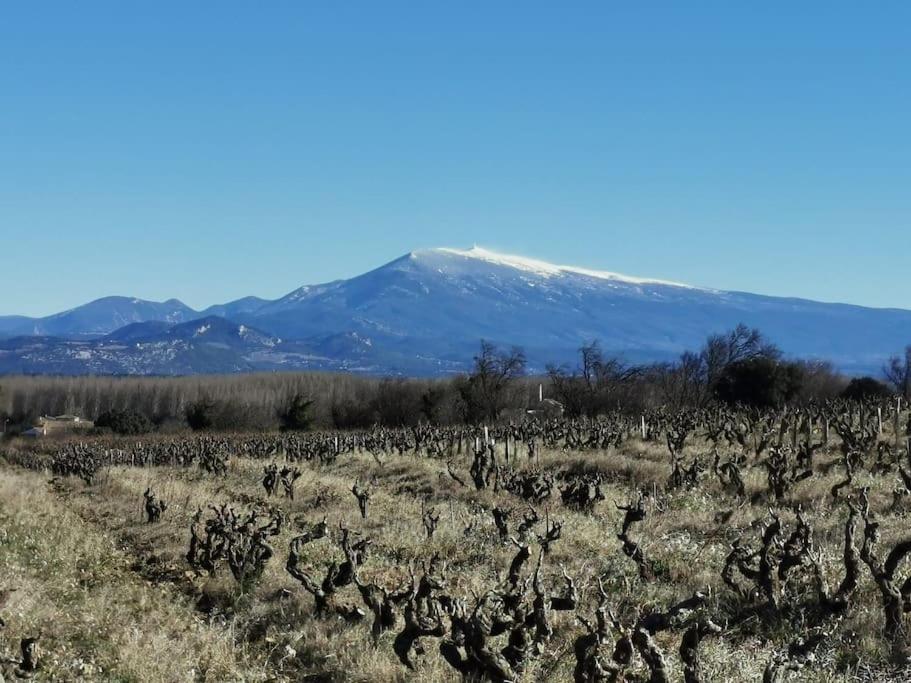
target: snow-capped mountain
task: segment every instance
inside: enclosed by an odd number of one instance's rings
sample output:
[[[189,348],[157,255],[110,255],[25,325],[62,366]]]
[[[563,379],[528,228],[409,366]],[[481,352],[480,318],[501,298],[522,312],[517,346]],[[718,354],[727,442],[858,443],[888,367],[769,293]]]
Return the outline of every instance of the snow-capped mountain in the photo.
[[[414,251],[365,274],[346,280],[302,287],[275,301],[249,298],[207,309],[206,315],[230,318],[232,323],[261,331],[256,353],[249,346],[243,353],[256,360],[251,367],[281,368],[308,367],[344,368],[379,373],[440,374],[467,367],[481,337],[502,345],[522,345],[534,369],[542,369],[547,362],[572,362],[580,345],[597,338],[605,350],[625,355],[631,361],[665,360],[701,345],[707,335],[743,323],[760,328],[791,356],[830,360],[848,372],[875,372],[889,355],[911,342],[911,311],[862,307],[699,288],[671,282],[566,266],[474,248],[465,250],[443,248]],[[111,333],[125,313],[119,308],[83,327],[70,311],[66,333],[52,332],[46,319],[28,323],[37,333],[76,337],[100,333],[99,320],[108,320]],[[147,322],[184,323],[201,316],[173,300],[159,305],[161,313],[144,307],[131,313]],[[0,370],[10,371],[9,359],[16,357],[15,342],[5,342],[0,352]],[[15,334],[23,334],[23,318],[13,318]],[[0,334],[11,332],[0,317]],[[155,334],[167,336],[167,329],[158,326]],[[265,348],[266,339],[280,340]],[[97,312],[100,302],[87,305]]]

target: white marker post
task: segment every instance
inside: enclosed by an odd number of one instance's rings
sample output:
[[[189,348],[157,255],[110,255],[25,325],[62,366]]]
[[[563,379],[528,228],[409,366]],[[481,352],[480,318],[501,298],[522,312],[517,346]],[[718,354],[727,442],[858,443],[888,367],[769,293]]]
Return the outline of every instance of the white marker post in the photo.
[[[897,401],[896,410],[893,417],[893,426],[895,450],[897,454],[899,449],[900,441],[900,423],[901,401],[901,397],[897,397]]]

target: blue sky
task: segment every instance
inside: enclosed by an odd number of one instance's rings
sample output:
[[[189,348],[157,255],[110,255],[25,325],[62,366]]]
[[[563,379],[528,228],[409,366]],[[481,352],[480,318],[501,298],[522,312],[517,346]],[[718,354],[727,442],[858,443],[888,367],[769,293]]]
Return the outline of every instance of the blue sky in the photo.
[[[358,274],[415,248],[479,245],[558,262],[723,288],[874,305],[910,307],[908,238],[911,221],[911,4],[905,2],[451,3],[96,3],[7,3],[0,26],[0,313],[46,314],[112,293],[159,300],[177,296],[196,308],[249,294],[275,298],[299,286]]]

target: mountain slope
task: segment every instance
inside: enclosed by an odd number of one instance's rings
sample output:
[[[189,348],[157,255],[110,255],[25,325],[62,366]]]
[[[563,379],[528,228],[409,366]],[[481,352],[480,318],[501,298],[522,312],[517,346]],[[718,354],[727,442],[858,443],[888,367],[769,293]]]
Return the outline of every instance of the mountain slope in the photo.
[[[217,316],[229,318],[234,318],[241,314],[253,313],[266,304],[269,303],[268,300],[253,296],[249,296],[224,304],[211,306],[201,312],[201,316]]]
[[[172,325],[158,321],[134,323],[103,337],[87,339],[71,339],[43,336],[19,337],[0,342],[0,372],[72,374],[151,374],[162,375],[235,372],[279,368],[282,357],[273,357],[272,352],[280,344],[279,340],[255,329],[214,316]]]
[[[911,342],[911,311],[871,308],[714,290],[548,263],[474,248],[470,250],[434,249],[413,252],[352,279],[301,287],[274,302],[251,297],[207,309],[204,317],[175,300],[158,304],[120,298],[104,299],[56,316],[40,319],[0,318],[0,331],[14,328],[25,337],[0,344],[0,371],[50,372],[65,347],[68,372],[99,372],[101,366],[77,362],[86,350],[99,351],[116,344],[134,346],[119,362],[120,372],[222,372],[250,369],[324,368],[378,373],[439,374],[467,368],[480,338],[525,348],[532,370],[541,370],[549,362],[574,362],[580,345],[597,338],[606,351],[620,353],[632,361],[663,361],[701,345],[707,335],[743,323],[758,327],[792,356],[830,360],[847,372],[876,372],[888,356]],[[73,347],[74,342],[48,338],[49,334],[85,342],[86,335],[108,335],[97,348]],[[193,350],[170,360],[159,351],[178,345]]]

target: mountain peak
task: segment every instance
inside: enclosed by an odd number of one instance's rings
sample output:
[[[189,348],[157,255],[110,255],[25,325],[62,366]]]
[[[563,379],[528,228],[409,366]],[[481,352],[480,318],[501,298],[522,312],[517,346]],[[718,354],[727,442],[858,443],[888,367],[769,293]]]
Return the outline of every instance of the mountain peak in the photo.
[[[841,369],[861,373],[876,372],[911,336],[911,311],[871,309],[700,288],[543,261],[475,246],[467,249],[441,248],[415,251],[353,278],[305,287],[275,301],[245,299],[197,312],[172,302],[157,303],[114,298],[45,318],[0,318],[0,373],[145,373],[164,374],[253,370],[332,369],[388,374],[440,374],[467,369],[480,338],[504,347],[516,345],[525,349],[532,372],[542,372],[548,363],[577,364],[579,347],[597,338],[607,353],[620,355],[629,362],[664,362],[703,344],[706,337],[742,323],[758,327],[794,357],[829,360]]]
[[[419,260],[426,258],[441,257],[474,260],[498,266],[512,268],[546,278],[558,277],[566,275],[578,275],[591,278],[641,285],[659,285],[694,289],[685,284],[657,279],[630,276],[608,271],[590,269],[574,266],[560,265],[522,256],[501,253],[475,245],[466,250],[444,247],[411,252],[409,258]]]

